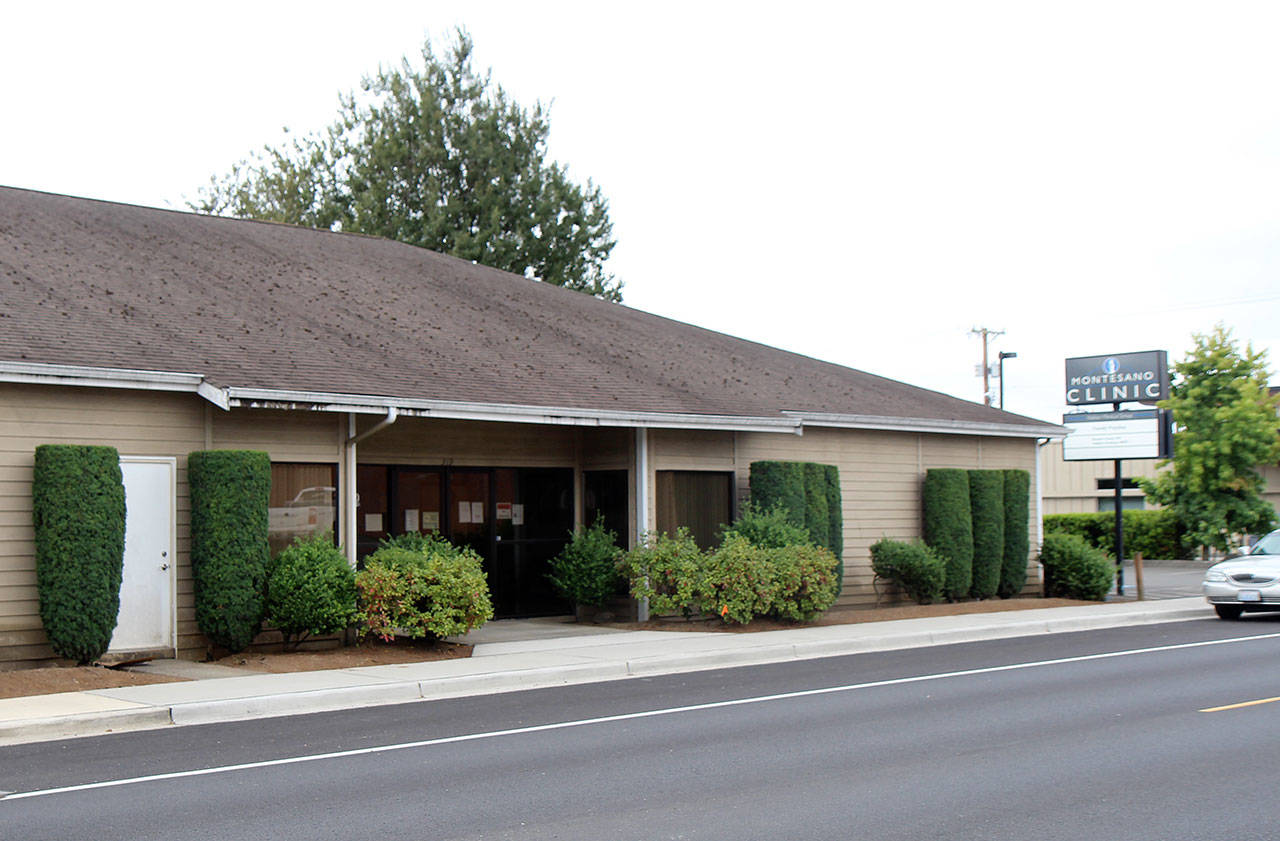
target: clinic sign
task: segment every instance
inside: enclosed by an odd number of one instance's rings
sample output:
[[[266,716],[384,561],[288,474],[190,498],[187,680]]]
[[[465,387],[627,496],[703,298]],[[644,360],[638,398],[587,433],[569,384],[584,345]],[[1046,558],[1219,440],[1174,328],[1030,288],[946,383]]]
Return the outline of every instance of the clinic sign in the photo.
[[[1066,385],[1065,396],[1067,405],[1080,405],[1134,401],[1153,402],[1166,399],[1169,393],[1169,379],[1166,350],[1070,358],[1065,360]]]

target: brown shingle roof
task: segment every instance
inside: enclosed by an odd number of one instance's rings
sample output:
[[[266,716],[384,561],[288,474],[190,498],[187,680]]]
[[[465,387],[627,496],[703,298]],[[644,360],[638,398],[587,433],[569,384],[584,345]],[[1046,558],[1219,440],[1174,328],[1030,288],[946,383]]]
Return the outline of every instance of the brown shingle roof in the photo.
[[[786,410],[1043,427],[1042,423],[902,383],[699,328],[447,256],[383,239],[155,209],[0,187],[0,360],[201,373],[214,385],[599,410],[775,417]]]

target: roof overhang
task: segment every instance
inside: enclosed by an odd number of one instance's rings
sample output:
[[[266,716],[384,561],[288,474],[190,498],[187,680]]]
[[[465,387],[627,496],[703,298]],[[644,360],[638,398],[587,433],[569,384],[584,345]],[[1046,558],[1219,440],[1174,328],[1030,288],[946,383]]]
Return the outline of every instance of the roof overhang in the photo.
[[[1046,423],[1008,424],[937,419],[827,413],[784,410],[776,417],[760,417],[660,412],[610,411],[584,408],[499,404],[273,389],[215,386],[197,373],[108,368],[7,361],[0,361],[0,382],[195,393],[222,409],[243,408],[386,415],[393,409],[401,416],[496,422],[598,427],[657,428],[802,434],[805,427],[837,428],[997,437],[1062,439],[1068,432],[1063,426]]]
[[[995,437],[1044,438],[1060,439],[1065,437],[1068,431],[1064,427],[1049,423],[1009,424],[953,420],[807,412],[803,411],[783,410],[782,415],[800,419],[805,426],[819,427],[929,433]]]

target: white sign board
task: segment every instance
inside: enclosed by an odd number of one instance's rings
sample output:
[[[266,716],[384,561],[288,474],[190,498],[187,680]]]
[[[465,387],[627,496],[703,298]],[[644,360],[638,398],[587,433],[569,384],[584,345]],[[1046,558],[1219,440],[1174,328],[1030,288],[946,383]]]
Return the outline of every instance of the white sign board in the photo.
[[[1063,443],[1063,458],[1067,461],[1092,460],[1119,460],[1161,458],[1161,413],[1156,410],[1130,411],[1069,414],[1063,416],[1063,423],[1070,431]]]

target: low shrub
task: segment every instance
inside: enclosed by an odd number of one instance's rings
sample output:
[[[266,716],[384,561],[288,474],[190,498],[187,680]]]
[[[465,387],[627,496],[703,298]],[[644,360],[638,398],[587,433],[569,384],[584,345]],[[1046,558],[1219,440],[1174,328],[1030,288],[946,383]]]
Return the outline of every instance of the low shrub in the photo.
[[[355,575],[342,551],[334,545],[330,535],[324,534],[305,539],[299,537],[268,564],[265,605],[267,621],[282,632],[286,647],[295,647],[308,636],[322,636],[341,632],[353,623],[356,612],[356,594]]]
[[[481,558],[471,549],[456,547],[441,538],[427,537],[420,551],[392,546],[380,548],[366,559],[365,568],[356,575],[357,601],[357,623],[361,636],[373,634],[388,642],[398,636],[435,639],[464,633],[482,625],[494,615]]]
[[[778,504],[766,511],[748,502],[742,506],[739,516],[731,526],[723,527],[723,541],[731,535],[738,535],[744,538],[752,545],[763,548],[775,548],[811,543],[809,532],[805,527],[795,525],[782,505]]]
[[[935,550],[923,543],[898,541],[885,538],[870,546],[872,568],[876,575],[901,589],[919,604],[929,604],[943,598],[947,572],[946,562]]]
[[[664,533],[645,536],[638,546],[625,554],[622,563],[624,574],[628,577],[632,596],[638,600],[648,599],[651,612],[659,615],[679,613],[687,617],[699,611],[697,600],[700,572],[704,562],[703,554],[687,530],[681,527],[673,537]]]
[[[704,557],[693,587],[696,602],[702,613],[721,616],[722,620],[745,624],[755,617],[769,614],[777,601],[779,586],[770,557],[771,551],[754,546],[740,535],[731,535],[717,548]]]
[[[602,606],[617,593],[622,576],[619,570],[621,551],[617,545],[616,533],[606,529],[602,518],[598,518],[589,528],[574,531],[562,552],[551,560],[548,577],[558,593],[575,604]]]
[[[1076,535],[1060,533],[1050,533],[1045,536],[1041,549],[1039,559],[1045,570],[1045,596],[1102,601],[1115,579],[1115,567],[1105,553],[1089,544],[1082,538]]]
[[[836,599],[838,561],[829,549],[804,543],[775,546],[758,546],[736,531],[727,532],[721,545],[709,553],[699,552],[686,533],[680,530],[674,538],[662,534],[627,555],[623,563],[630,577],[635,598],[649,598],[653,613],[718,616],[724,621],[745,624],[762,615],[790,621],[808,621],[830,608]]]
[[[795,544],[770,550],[770,560],[777,583],[774,604],[768,613],[778,619],[802,622],[810,621],[825,612],[834,604],[839,592],[840,578],[840,562],[830,550],[808,544]]]

